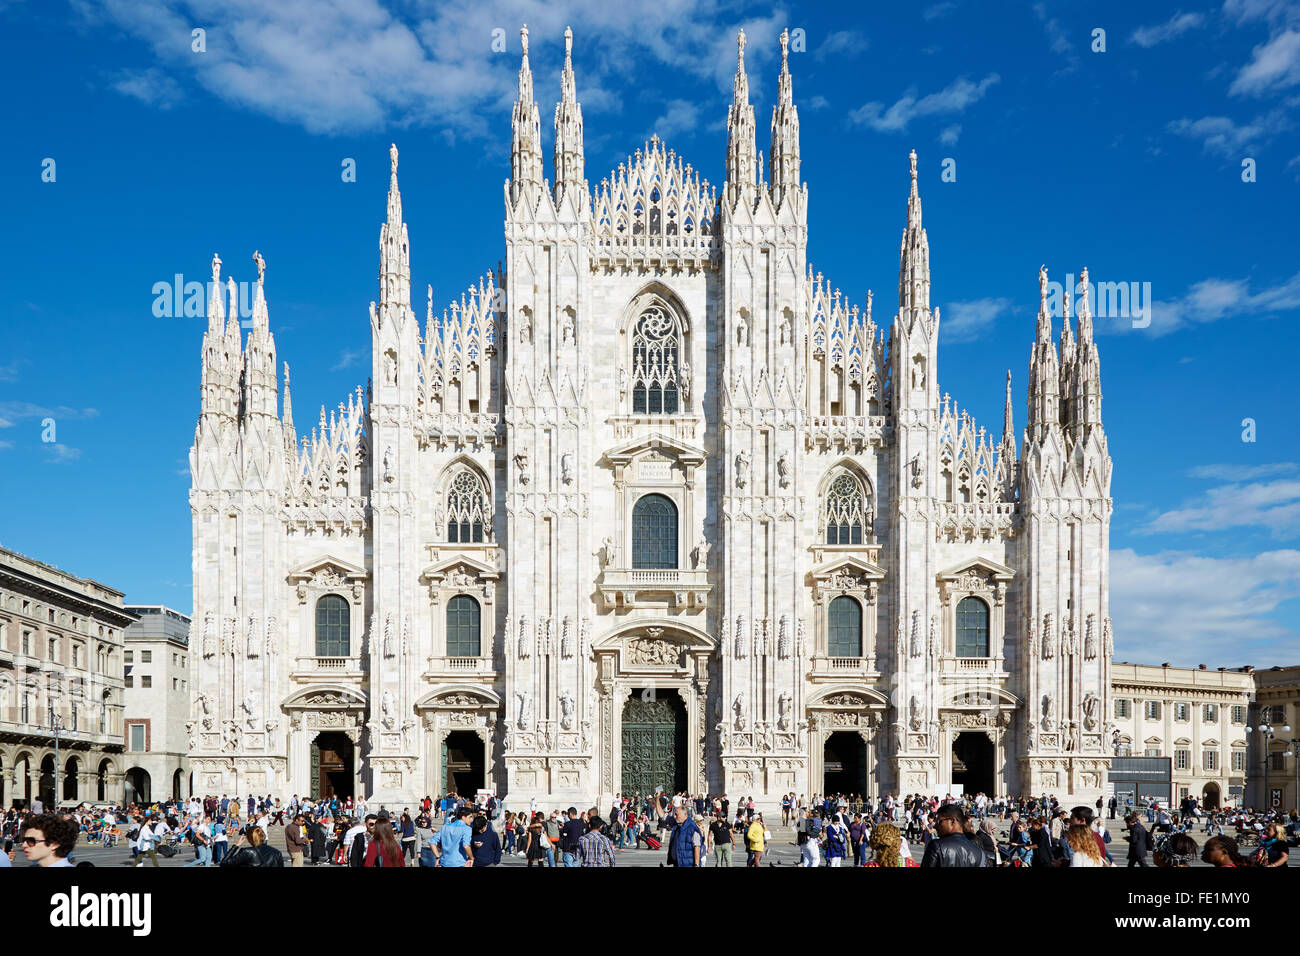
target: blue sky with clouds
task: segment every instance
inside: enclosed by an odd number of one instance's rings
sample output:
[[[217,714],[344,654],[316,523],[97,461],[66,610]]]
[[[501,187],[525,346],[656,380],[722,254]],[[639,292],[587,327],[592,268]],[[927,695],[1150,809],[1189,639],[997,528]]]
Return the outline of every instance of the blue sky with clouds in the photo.
[[[1000,429],[1005,370],[1013,371],[1018,425],[1024,425],[1025,372],[1034,331],[1039,263],[1057,280],[1088,266],[1094,280],[1150,283],[1153,307],[1144,330],[1127,318],[1100,320],[1105,422],[1115,463],[1112,603],[1118,658],[1216,666],[1300,661],[1300,429],[1295,402],[1300,263],[1295,225],[1300,207],[1300,4],[1255,0],[1210,5],[933,2],[899,9],[664,0],[650,7],[609,2],[146,0],[0,0],[0,82],[6,90],[0,188],[0,484],[0,544],[124,589],[130,601],[190,607],[188,452],[197,413],[200,318],[155,318],[153,286],[178,274],[203,282],[214,251],[237,280],[253,280],[252,250],[265,255],[271,320],[281,359],[291,362],[299,427],[364,383],[370,366],[367,304],[374,295],[390,140],[398,143],[416,290],[430,283],[440,307],[502,258],[502,203],[521,24],[528,24],[547,149],[566,24],[575,30],[575,70],[585,118],[587,175],[594,184],[654,132],[715,182],[721,182],[737,26],[748,31],[747,66],[764,150],[784,27],[805,31],[791,62],[811,201],[809,261],[858,303],[873,288],[880,321],[894,295],[910,148],[917,149],[941,330],[940,385],[990,429]],[[206,52],[193,52],[192,29],[205,29]],[[347,158],[356,160],[356,183],[340,176]],[[1256,442],[1242,442],[1245,418],[1254,419]],[[955,161],[956,181],[942,181],[944,160]],[[1105,52],[1093,52],[1095,29],[1105,30]],[[1253,160],[1255,182],[1243,182],[1243,160]]]

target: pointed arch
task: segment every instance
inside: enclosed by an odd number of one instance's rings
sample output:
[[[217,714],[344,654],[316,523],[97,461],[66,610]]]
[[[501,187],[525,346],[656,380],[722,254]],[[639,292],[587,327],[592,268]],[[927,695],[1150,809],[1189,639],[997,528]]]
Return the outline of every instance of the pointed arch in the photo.
[[[819,487],[818,543],[833,545],[861,545],[872,536],[874,517],[874,492],[870,479],[856,462],[846,458],[833,465],[823,476]]]
[[[493,497],[490,479],[478,464],[466,456],[461,455],[452,460],[444,469],[436,485],[439,496],[436,511],[438,527],[445,530],[446,542],[458,544],[481,543],[492,540]]]

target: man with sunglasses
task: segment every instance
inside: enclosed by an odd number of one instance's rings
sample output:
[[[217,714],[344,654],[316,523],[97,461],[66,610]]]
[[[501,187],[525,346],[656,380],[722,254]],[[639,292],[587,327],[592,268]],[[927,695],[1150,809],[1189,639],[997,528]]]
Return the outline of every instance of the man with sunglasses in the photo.
[[[72,867],[68,857],[75,848],[79,834],[79,829],[75,821],[52,814],[33,814],[24,821],[21,833],[21,840],[25,856],[31,862],[41,867]]]

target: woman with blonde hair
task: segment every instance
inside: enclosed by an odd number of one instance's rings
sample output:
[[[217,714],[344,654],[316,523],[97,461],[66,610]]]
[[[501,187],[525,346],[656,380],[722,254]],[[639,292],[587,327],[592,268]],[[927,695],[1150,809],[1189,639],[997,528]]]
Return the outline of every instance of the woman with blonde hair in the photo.
[[[1071,852],[1069,867],[1103,867],[1109,865],[1101,853],[1094,833],[1090,827],[1085,824],[1071,824],[1066,832],[1065,837]]]
[[[918,867],[917,863],[908,855],[901,853],[900,848],[902,837],[897,827],[890,823],[878,823],[872,830],[868,842],[874,858],[864,865],[870,867],[886,867],[893,868]]]

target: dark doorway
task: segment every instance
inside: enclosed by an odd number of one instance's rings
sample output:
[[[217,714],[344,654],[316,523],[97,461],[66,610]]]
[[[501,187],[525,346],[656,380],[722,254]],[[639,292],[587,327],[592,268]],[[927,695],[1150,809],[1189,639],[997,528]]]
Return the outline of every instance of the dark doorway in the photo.
[[[624,706],[622,728],[622,794],[650,794],[661,787],[669,793],[686,791],[686,728],[687,724],[684,704],[676,691],[634,690]]]
[[[96,799],[101,803],[106,800],[107,786],[107,780],[110,764],[106,761],[102,761],[98,769],[96,783]]]
[[[862,737],[857,732],[834,732],[826,740],[823,751],[823,795],[841,794],[866,794],[866,745]]]
[[[174,800],[178,800],[182,799],[182,771],[178,769],[173,773],[172,792],[172,796]]]
[[[995,792],[994,744],[984,732],[961,732],[954,742],[952,752],[952,784],[962,786],[964,793],[972,796],[981,792],[991,797]]]
[[[1214,783],[1209,783],[1204,786],[1201,802],[1201,809],[1208,810],[1216,810],[1220,808],[1220,789],[1218,785]]]
[[[38,793],[44,812],[53,812],[56,808],[56,768],[54,759],[52,755],[48,755],[41,761],[38,785]]]
[[[76,757],[71,757],[66,761],[62,792],[62,800],[74,800],[79,799],[79,763]]]
[[[441,764],[443,773],[442,788],[444,792],[452,792],[472,799],[479,789],[485,788],[485,750],[483,741],[476,732],[465,731],[455,731],[448,734],[442,744]]]
[[[344,799],[354,796],[354,751],[352,741],[342,732],[326,732],[318,735],[312,743],[311,754],[311,767],[312,800],[334,797]]]
[[[125,803],[148,804],[151,800],[151,781],[149,773],[141,768],[136,767],[128,770],[125,778],[124,799]]]

